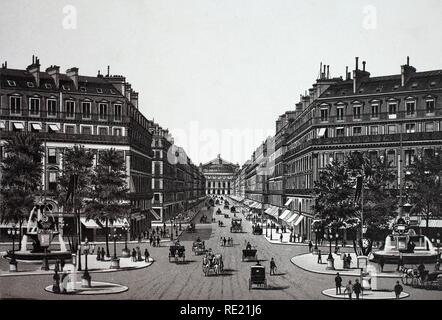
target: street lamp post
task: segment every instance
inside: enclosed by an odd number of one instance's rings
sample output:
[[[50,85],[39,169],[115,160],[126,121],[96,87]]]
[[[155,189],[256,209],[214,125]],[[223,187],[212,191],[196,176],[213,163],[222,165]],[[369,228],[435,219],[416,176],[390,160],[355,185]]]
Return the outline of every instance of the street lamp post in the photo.
[[[113,269],[118,269],[120,268],[119,259],[117,258],[116,251],[116,241],[118,237],[117,230],[118,229],[114,227],[113,229],[113,233],[108,235],[111,238],[113,238],[114,244],[114,254],[111,260],[111,264],[110,268]]]
[[[81,286],[83,287],[87,287],[87,288],[91,287],[91,277],[88,271],[88,255],[90,251],[91,246],[90,245],[87,238],[86,237],[83,247],[83,252],[85,256],[85,269],[84,273],[82,277],[82,282]]]
[[[329,247],[329,251],[328,260],[327,258],[328,265],[326,269],[329,270],[335,270],[334,265],[334,259],[332,255],[332,246],[333,234],[331,229],[328,229],[328,233]]]
[[[123,232],[124,232],[125,246],[123,250],[122,251],[122,256],[126,258],[129,257],[130,257],[130,250],[128,249],[128,245],[129,227],[126,225],[125,224],[122,228]]]
[[[315,235],[315,243],[314,250],[317,251],[318,249],[318,237],[319,229],[317,228],[314,229]]]
[[[14,224],[13,227],[8,229],[7,233],[12,239],[13,244],[12,245],[12,256],[9,265],[9,271],[12,272],[16,272],[17,270],[17,262],[15,259],[15,237],[18,233],[19,235],[19,230]]]

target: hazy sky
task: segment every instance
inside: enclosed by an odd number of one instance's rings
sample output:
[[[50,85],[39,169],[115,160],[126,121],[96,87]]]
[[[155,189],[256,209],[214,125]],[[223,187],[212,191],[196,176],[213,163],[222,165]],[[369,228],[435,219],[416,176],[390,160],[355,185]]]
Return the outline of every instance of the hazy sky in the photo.
[[[96,75],[99,69],[105,74],[107,65],[111,65],[111,74],[123,74],[140,94],[140,108],[148,119],[153,119],[171,130],[177,144],[185,148],[194,163],[209,161],[219,153],[228,160],[242,164],[265,137],[273,132],[277,116],[293,108],[299,97],[316,79],[321,61],[330,65],[331,76],[342,76],[346,65],[353,69],[355,56],[367,61],[367,69],[373,75],[397,74],[409,54],[412,63],[418,70],[442,69],[440,33],[442,29],[442,0],[341,1],[249,0],[174,0],[78,1],[50,0],[8,1],[2,0],[0,15],[0,61],[7,60],[9,68],[24,68],[31,63],[32,54],[38,55],[43,69],[52,64],[60,65],[63,72],[70,67],[77,66],[83,75]]]

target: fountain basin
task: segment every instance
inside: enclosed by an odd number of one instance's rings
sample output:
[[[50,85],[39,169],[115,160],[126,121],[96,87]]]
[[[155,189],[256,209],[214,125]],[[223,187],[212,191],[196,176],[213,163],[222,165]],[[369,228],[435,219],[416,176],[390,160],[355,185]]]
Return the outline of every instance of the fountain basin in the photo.
[[[14,255],[15,255],[15,259],[19,261],[25,261],[40,262],[44,260],[45,254],[44,252],[33,253],[29,252],[22,252],[16,251]],[[53,260],[54,261],[58,259],[60,260],[62,259],[66,262],[68,262],[72,260],[72,255],[70,252],[66,251],[57,251],[53,252],[47,252],[46,256],[48,260],[49,261]],[[12,259],[12,252],[8,251],[6,255],[4,257],[8,259]]]

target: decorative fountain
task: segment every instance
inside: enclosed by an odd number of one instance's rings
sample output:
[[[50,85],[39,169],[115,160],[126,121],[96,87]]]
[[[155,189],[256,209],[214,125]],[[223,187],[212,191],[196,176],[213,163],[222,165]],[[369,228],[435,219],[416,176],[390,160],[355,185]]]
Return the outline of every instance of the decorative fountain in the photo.
[[[63,259],[66,261],[73,259],[71,253],[66,249],[66,245],[55,221],[55,219],[51,209],[47,204],[40,200],[31,211],[29,217],[23,237],[21,241],[21,249],[15,252],[15,257],[17,260],[30,261],[44,261],[58,259]],[[52,251],[48,250],[52,240],[58,236],[60,251]],[[31,241],[33,249],[28,251],[27,247],[28,241]],[[6,256],[7,258],[11,258],[11,254],[9,251]]]
[[[374,260],[376,261],[383,260],[385,264],[397,264],[402,259],[403,264],[436,263],[438,254],[436,249],[428,238],[423,235],[417,235],[413,229],[410,229],[403,218],[399,217],[393,227],[392,235],[387,236],[383,250],[373,252]]]

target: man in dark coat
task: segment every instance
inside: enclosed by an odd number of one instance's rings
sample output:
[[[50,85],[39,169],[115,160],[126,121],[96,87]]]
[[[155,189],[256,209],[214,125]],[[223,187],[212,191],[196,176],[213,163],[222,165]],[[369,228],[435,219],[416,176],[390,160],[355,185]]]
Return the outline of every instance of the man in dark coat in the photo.
[[[356,278],[355,283],[353,286],[353,290],[356,296],[357,301],[359,299],[359,295],[360,295],[362,291],[362,287],[359,281],[359,279],[357,279]]]
[[[336,291],[336,295],[341,294],[342,280],[341,276],[339,275],[339,271],[336,275],[335,280]]]
[[[400,285],[399,281],[397,281],[395,287],[394,286],[394,290],[396,297],[396,299],[399,299],[400,297],[401,292],[402,294],[403,289],[402,285]]]

